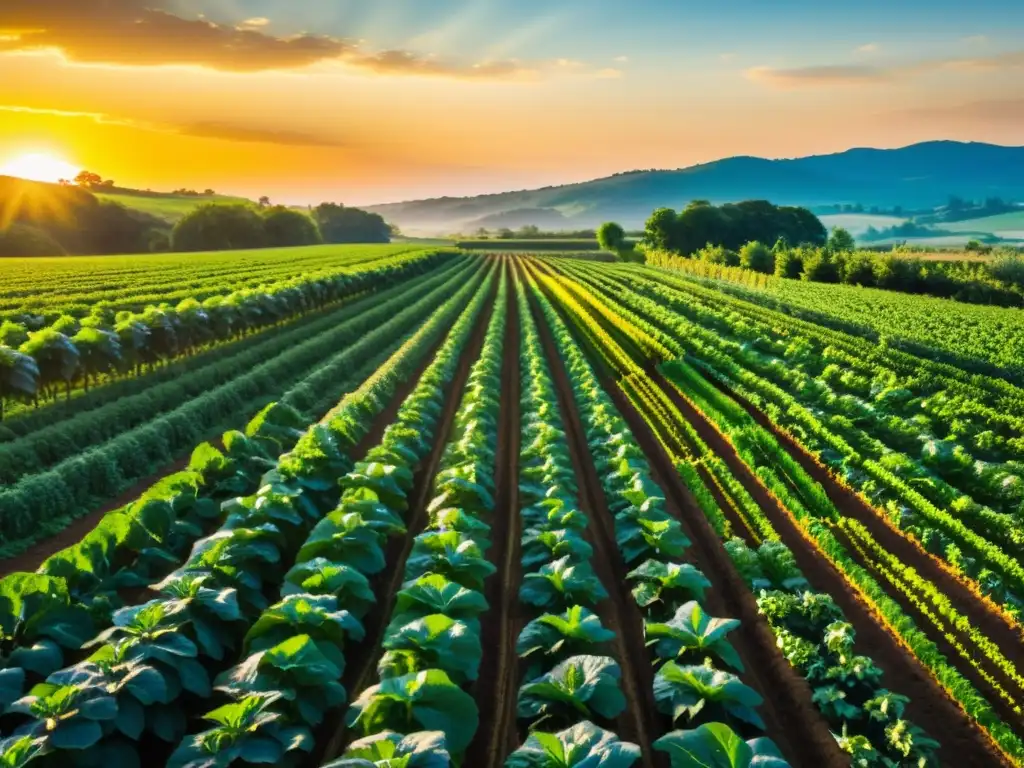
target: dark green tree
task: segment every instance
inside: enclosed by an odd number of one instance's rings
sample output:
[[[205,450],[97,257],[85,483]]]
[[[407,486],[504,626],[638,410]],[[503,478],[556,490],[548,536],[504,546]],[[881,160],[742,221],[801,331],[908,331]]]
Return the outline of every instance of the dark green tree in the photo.
[[[206,203],[195,208],[178,222],[173,229],[171,238],[173,251],[214,251],[265,247],[268,243],[263,219],[251,205]]]
[[[267,209],[263,215],[268,245],[272,247],[302,246],[315,244],[323,242],[316,224],[310,216],[299,211],[278,205]]]
[[[856,243],[854,237],[845,229],[841,227],[834,227],[829,237],[827,247],[834,254],[838,253],[853,252],[856,248]]]
[[[314,211],[314,218],[325,243],[390,243],[391,235],[390,227],[380,215],[333,203],[321,203]]]
[[[596,236],[599,244],[602,249],[617,254],[622,250],[625,244],[625,231],[620,225],[614,222],[605,222],[597,229]]]

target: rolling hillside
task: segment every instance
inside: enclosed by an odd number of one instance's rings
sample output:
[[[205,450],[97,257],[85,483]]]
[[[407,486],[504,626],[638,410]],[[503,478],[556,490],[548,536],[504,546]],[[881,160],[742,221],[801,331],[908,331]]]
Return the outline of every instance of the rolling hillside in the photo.
[[[564,223],[565,229],[592,226],[613,218],[628,227],[639,227],[654,208],[662,206],[681,208],[692,199],[707,199],[717,203],[747,199],[768,199],[777,204],[818,205],[849,202],[890,207],[920,208],[941,205],[951,194],[974,200],[994,196],[1015,200],[1024,199],[1024,147],[1006,147],[986,144],[936,141],[895,149],[853,149],[835,154],[792,159],[773,160],[751,157],[733,157],[684,169],[631,172],[577,184],[464,198],[449,197],[374,206],[368,208],[409,231],[449,231],[477,226],[525,209]]]

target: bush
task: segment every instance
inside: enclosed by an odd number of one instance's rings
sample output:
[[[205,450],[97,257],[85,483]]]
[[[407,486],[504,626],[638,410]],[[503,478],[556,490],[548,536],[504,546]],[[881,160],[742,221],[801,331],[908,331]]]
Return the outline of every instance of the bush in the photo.
[[[812,249],[803,256],[803,271],[800,278],[806,281],[829,283],[839,283],[839,273],[838,266],[831,252],[826,249]]]
[[[282,206],[275,206],[266,210],[263,215],[268,246],[277,247],[312,245],[322,242],[322,238],[315,222],[307,215],[299,211]]]
[[[244,204],[226,204],[206,203],[194,209],[177,223],[172,232],[172,246],[175,251],[214,251],[265,247],[268,243],[263,219],[252,206]]]
[[[875,285],[874,262],[875,258],[872,254],[862,251],[839,254],[838,261],[840,279],[843,283],[871,287]]]
[[[751,241],[742,247],[739,252],[739,260],[740,266],[765,274],[772,274],[775,266],[775,257],[772,251],[765,245],[757,241]]]
[[[800,252],[793,249],[785,248],[775,250],[775,264],[774,273],[777,277],[781,277],[789,279],[798,279],[803,271],[803,261]]]
[[[1024,287],[1024,259],[1018,254],[1014,252],[1008,252],[999,254],[992,263],[988,265],[988,271],[993,278],[1004,283]]]
[[[720,245],[713,245],[709,244],[704,248],[699,250],[695,256],[706,263],[727,266],[739,266],[739,257],[737,253],[729,250]]]
[[[13,224],[6,229],[0,230],[0,257],[31,257],[62,256],[66,255],[65,249],[51,236],[46,232],[35,227],[22,224]]]

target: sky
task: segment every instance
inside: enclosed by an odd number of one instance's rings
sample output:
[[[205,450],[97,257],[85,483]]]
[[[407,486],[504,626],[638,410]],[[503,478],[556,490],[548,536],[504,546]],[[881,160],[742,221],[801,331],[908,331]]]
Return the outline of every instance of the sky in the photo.
[[[56,157],[129,187],[207,189],[294,204],[330,200],[355,205],[448,195],[456,196],[581,181],[631,169],[683,167],[728,156],[797,157],[861,146],[894,147],[937,138],[1024,145],[1024,2],[1015,0],[881,0],[835,3],[818,0],[244,0],[0,0],[0,167],[28,153]]]

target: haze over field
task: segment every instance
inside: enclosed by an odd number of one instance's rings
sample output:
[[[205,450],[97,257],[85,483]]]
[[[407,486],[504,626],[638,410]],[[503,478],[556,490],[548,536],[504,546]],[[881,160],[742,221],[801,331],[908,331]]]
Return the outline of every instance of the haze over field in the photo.
[[[969,5],[953,0],[827,4],[804,0],[770,4],[746,0],[709,4],[663,0],[629,4],[604,0],[439,0],[423,2],[232,0],[3,0],[0,14],[0,169],[31,153],[44,153],[72,167],[96,169],[122,186],[159,189],[191,187],[298,204],[333,199],[356,205],[438,196],[496,192],[591,179],[634,168],[676,168],[732,156],[797,157],[861,146],[894,147],[937,138],[1020,144],[1024,110],[1024,5],[1010,0],[987,0]]]

